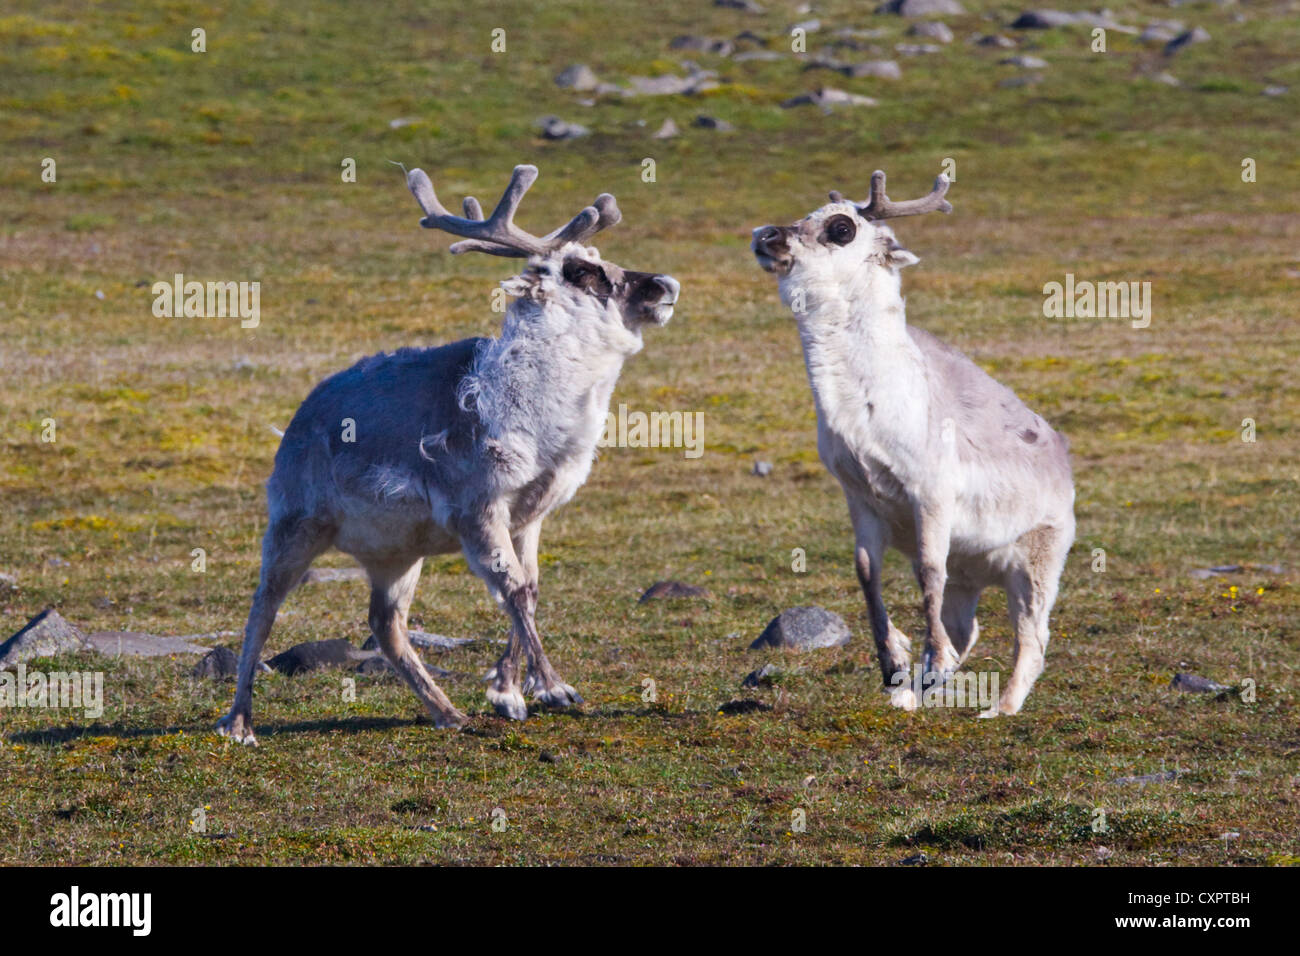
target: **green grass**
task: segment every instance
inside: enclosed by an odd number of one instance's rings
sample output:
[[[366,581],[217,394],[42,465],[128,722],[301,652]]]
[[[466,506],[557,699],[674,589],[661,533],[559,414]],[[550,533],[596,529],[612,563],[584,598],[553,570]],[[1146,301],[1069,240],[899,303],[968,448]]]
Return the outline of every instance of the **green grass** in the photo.
[[[1179,8],[1214,38],[1168,58],[1112,31],[1108,54],[1091,54],[1085,30],[1033,31],[1017,39],[1052,64],[1038,87],[1001,90],[1003,52],[964,43],[1019,8],[969,0],[952,45],[932,57],[901,58],[902,81],[850,80],[795,65],[696,58],[723,82],[703,98],[607,99],[587,108],[550,80],[573,61],[612,81],[678,69],[673,35],[780,34],[797,17],[783,3],[756,17],[684,0],[656,3],[543,4],[14,3],[0,20],[0,569],[20,582],[0,595],[0,637],[49,604],[83,627],[179,634],[240,629],[254,585],[274,435],[318,379],[369,352],[493,332],[489,295],[509,263],[447,255],[445,237],[427,232],[392,160],[428,169],[444,198],[495,198],[515,162],[535,162],[543,173],[520,214],[525,227],[550,228],[602,190],[615,192],[626,219],[600,241],[613,262],[675,274],[684,286],[677,317],[626,367],[615,402],[705,412],[706,453],[609,448],[575,501],[546,522],[540,623],[553,662],[589,701],[581,714],[539,715],[518,726],[490,716],[480,682],[494,644],[429,657],[459,675],[446,689],[474,718],[467,733],[435,732],[396,681],[359,676],[355,703],[344,702],[340,674],[261,678],[254,707],[262,748],[233,748],[210,732],[233,691],[188,678],[189,660],[65,660],[43,664],[103,668],[108,707],[97,723],[58,711],[0,710],[0,862],[894,863],[922,848],[934,863],[1080,863],[1171,864],[1289,863],[1297,860],[1299,593],[1293,572],[1197,581],[1187,571],[1216,563],[1295,565],[1300,431],[1296,312],[1300,18],[1278,6]],[[978,722],[969,711],[897,714],[880,694],[841,495],[816,460],[813,411],[793,324],[747,251],[751,226],[797,219],[834,188],[865,195],[871,169],[887,168],[895,197],[922,192],[949,156],[957,162],[953,215],[899,223],[898,235],[924,262],[906,275],[909,319],[963,348],[1072,438],[1078,489],[1079,540],[1064,577],[1046,671],[1019,718]],[[412,618],[430,631],[489,639],[504,637],[503,619],[457,559],[428,561]],[[245,331],[235,319],[154,319],[149,285],[178,271],[190,278],[262,281],[262,325]],[[1153,322],[1044,320],[1041,288],[1065,276],[1152,282]],[[289,598],[269,650],[316,638],[366,638],[364,584],[311,584]],[[850,647],[787,660],[743,650],[779,609],[816,602],[846,616],[857,634]],[[1008,673],[1011,649],[1002,595],[987,594],[974,668]],[[879,107],[827,114],[777,105],[820,82],[879,98]],[[897,623],[916,638],[921,627],[911,570],[891,556],[884,587]],[[1174,695],[1166,686],[1178,670],[1257,688],[1255,702]],[[817,7],[828,25],[888,28],[887,52],[906,24],[841,0]],[[668,576],[708,586],[708,601],[636,605],[643,588]],[[591,138],[558,145],[537,139],[533,121],[548,112],[593,127]],[[740,677],[770,658],[785,668],[772,687],[743,692]],[[1177,780],[1138,788],[1107,781],[1168,769]],[[688,127],[701,111],[737,125],[728,135]],[[1116,12],[1128,24],[1172,14],[1144,3]],[[749,696],[772,708],[727,716],[719,706]],[[684,130],[675,141],[649,138],[667,116]],[[777,463],[766,481],[747,474],[755,457]],[[489,52],[492,28],[507,27],[507,53]],[[190,53],[190,30],[207,29],[207,53]],[[1163,69],[1183,80],[1178,89],[1142,78]],[[1257,160],[1258,183],[1241,182],[1242,158]],[[340,181],[343,158],[357,159],[358,182]],[[207,573],[190,571],[193,548],[207,549]],[[791,572],[791,549],[806,549],[807,573]],[[207,808],[207,834],[190,831],[194,809]],[[40,181],[43,158],[57,160],[57,183]],[[1239,440],[1243,418],[1256,421],[1257,442]],[[40,441],[45,418],[56,419],[58,442]],[[643,158],[656,159],[656,183],[641,181]],[[1280,99],[1259,95],[1272,82],[1294,88]]]

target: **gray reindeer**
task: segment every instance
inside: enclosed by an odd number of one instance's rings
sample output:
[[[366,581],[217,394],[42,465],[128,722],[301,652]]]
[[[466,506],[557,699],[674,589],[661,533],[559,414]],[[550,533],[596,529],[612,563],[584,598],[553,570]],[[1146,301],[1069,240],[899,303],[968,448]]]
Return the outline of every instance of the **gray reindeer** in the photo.
[[[1017,714],[1044,665],[1049,617],[1075,529],[1073,483],[1066,439],[963,354],[906,322],[900,270],[920,260],[898,242],[885,219],[949,210],[946,177],[940,176],[927,197],[895,203],[885,195],[885,173],[873,173],[869,200],[855,204],[832,191],[831,202],[790,226],[755,228],[751,247],[761,267],[777,276],[782,299],[795,313],[817,411],[819,457],[844,488],[854,532],[856,569],[865,598],[884,680],[894,705],[910,710],[923,703],[906,679],[911,643],[891,622],[880,591],[883,553],[891,544],[910,558],[923,593],[926,633],[922,683],[927,693],[939,688],[972,651],[978,636],[977,607],[983,588],[999,585],[1006,590],[1016,650],[1011,677],[998,702],[980,716]]]
[[[284,434],[267,487],[269,523],[263,542],[260,578],[245,630],[235,700],[217,731],[241,743],[256,744],[251,718],[254,675],[278,609],[316,557],[332,547],[356,557],[372,583],[368,623],[385,655],[425,705],[438,727],[457,727],[467,720],[428,674],[408,638],[407,616],[425,556],[460,551],[512,622],[507,647],[488,677],[487,697],[498,714],[520,720],[527,718],[526,691],[541,705],[564,708],[583,702],[547,659],[534,619],[538,595],[538,544],[542,518],[571,498],[589,475],[614,387],[626,359],[641,349],[643,328],[668,323],[681,287],[670,276],[622,270],[584,242],[622,218],[613,195],[603,194],[562,227],[540,238],[513,223],[518,204],[539,173],[534,166],[520,165],[490,217],[471,196],[464,201],[465,218],[447,213],[423,170],[411,169],[407,183],[425,214],[420,225],[462,237],[450,250],[528,259],[524,272],[501,284],[513,297],[500,336],[371,356],[321,382],[301,405]]]

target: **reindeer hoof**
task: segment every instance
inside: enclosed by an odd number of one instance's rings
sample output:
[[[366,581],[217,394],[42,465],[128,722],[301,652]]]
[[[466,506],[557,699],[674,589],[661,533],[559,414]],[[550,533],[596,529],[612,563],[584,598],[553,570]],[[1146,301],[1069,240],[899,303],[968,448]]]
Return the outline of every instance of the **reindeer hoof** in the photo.
[[[534,696],[534,700],[546,707],[557,709],[563,709],[573,707],[584,703],[584,699],[569,685],[562,683],[558,683],[538,691]]]
[[[457,709],[453,707],[444,712],[431,714],[432,720],[435,727],[441,729],[458,729],[468,722],[469,717]]]
[[[237,743],[250,746],[259,746],[252,728],[251,719],[242,714],[232,712],[222,719],[218,724],[216,729],[219,734],[228,738]]]
[[[524,696],[517,687],[508,687],[504,689],[490,686],[486,689],[487,699],[498,715],[509,719],[522,721],[527,719],[527,706]]]

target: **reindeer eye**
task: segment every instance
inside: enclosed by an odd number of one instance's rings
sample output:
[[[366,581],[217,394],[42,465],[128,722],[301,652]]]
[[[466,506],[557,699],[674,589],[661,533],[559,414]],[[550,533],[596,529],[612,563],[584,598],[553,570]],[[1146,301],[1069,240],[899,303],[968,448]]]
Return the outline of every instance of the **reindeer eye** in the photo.
[[[828,240],[836,245],[843,246],[851,242],[856,236],[856,226],[848,216],[842,215],[836,215],[829,220],[826,226],[825,235]]]

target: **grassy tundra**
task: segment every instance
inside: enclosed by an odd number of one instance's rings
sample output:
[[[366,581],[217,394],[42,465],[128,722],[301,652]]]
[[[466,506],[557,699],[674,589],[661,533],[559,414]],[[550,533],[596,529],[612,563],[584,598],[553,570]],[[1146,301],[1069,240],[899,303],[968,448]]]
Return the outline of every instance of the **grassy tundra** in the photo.
[[[455,673],[442,685],[472,720],[465,733],[435,732],[399,680],[359,675],[355,702],[343,702],[339,672],[258,679],[259,750],[227,745],[212,729],[231,702],[231,685],[191,680],[191,659],[55,659],[40,666],[105,670],[107,710],[96,722],[60,710],[0,710],[0,862],[895,863],[920,851],[941,863],[1292,863],[1300,861],[1297,542],[1300,177],[1300,18],[1291,4],[1123,6],[1121,23],[1176,16],[1213,37],[1169,57],[1114,30],[1095,54],[1086,28],[1004,32],[1050,63],[1038,85],[1002,88],[1008,52],[966,42],[1013,19],[1019,7],[971,0],[941,53],[901,58],[902,80],[848,79],[800,65],[686,54],[720,73],[720,86],[698,97],[603,97],[591,108],[551,82],[561,66],[584,61],[607,81],[679,71],[674,35],[759,32],[787,51],[792,2],[755,16],[697,1],[479,4],[17,3],[0,18],[0,192],[0,573],[0,638],[50,604],[84,629],[189,634],[241,629],[255,584],[275,435],[318,379],[374,351],[494,333],[490,292],[517,262],[447,255],[445,237],[423,231],[394,160],[427,168],[443,196],[494,196],[514,163],[535,162],[543,173],[520,217],[525,227],[563,221],[601,189],[616,193],[626,221],[599,238],[605,256],[682,280],[677,316],[625,368],[614,406],[704,412],[706,450],[606,448],[577,499],[544,525],[539,623],[550,656],[587,699],[584,709],[511,723],[491,715],[480,681],[505,635],[500,614],[458,557],[427,561],[411,625],[481,642],[425,659]],[[871,169],[884,165],[897,198],[922,194],[947,157],[956,161],[952,216],[899,222],[898,236],[923,262],[904,274],[909,320],[962,348],[1073,441],[1079,533],[1061,585],[1045,672],[1020,717],[979,722],[974,708],[902,713],[887,706],[852,565],[852,538],[841,493],[816,458],[814,413],[793,323],[747,249],[752,225],[796,219],[834,188],[865,197]],[[288,599],[268,651],[314,639],[367,637],[365,582],[307,584]],[[261,320],[154,318],[152,282],[186,279],[261,282]],[[1043,318],[1043,284],[1076,279],[1151,282],[1152,320]],[[744,649],[776,611],[820,603],[853,624],[850,646],[796,657]],[[1011,643],[1000,591],[981,606],[982,639],[968,667],[1006,674]],[[883,582],[896,623],[919,644],[921,620],[911,568],[890,555]],[[844,0],[817,4],[824,27],[881,28],[890,51],[908,24]],[[876,107],[781,109],[779,103],[823,83],[878,98]],[[1255,689],[1254,702],[1170,691],[1180,670]],[[665,577],[707,586],[708,599],[636,604],[641,590]],[[544,142],[533,125],[545,113],[592,127],[585,140]],[[740,677],[770,659],[780,667],[771,686],[742,691]],[[1178,769],[1176,780],[1135,787],[1112,779]],[[1190,570],[1242,563],[1240,574],[1200,581]],[[732,133],[689,126],[700,112],[734,123]],[[684,134],[664,142],[649,135],[671,116]],[[193,28],[206,29],[207,53],[190,52]],[[749,474],[755,458],[775,463],[769,479]],[[57,183],[41,182],[43,158],[57,161]],[[191,571],[192,549],[206,549],[207,573]],[[190,830],[195,809],[207,808],[207,833]],[[343,158],[356,159],[356,183],[341,181]],[[489,47],[496,27],[507,28],[506,53]],[[1180,87],[1147,78],[1167,69]]]

